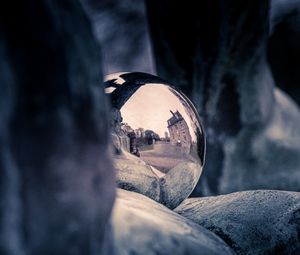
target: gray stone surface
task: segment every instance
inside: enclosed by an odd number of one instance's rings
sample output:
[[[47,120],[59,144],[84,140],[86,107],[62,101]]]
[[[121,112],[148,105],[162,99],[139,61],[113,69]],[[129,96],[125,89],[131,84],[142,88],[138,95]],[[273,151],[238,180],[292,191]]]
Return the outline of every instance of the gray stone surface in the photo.
[[[170,210],[164,206],[140,194],[119,189],[118,188],[116,202],[113,209],[112,220],[114,229],[115,245],[115,250],[117,254],[122,255],[136,254],[151,255],[174,255],[179,254],[192,255],[203,254],[207,255],[214,254],[219,255],[228,254],[233,254],[229,247],[224,242],[224,241],[211,232],[200,226],[184,218]]]
[[[172,209],[179,205],[179,204],[191,194],[192,189],[198,181],[202,171],[201,165],[191,162],[182,162],[170,170],[164,177],[160,178],[161,190],[162,190],[161,195],[162,199],[161,200],[167,207]]]
[[[102,45],[103,53],[103,70],[104,74],[108,74],[116,72],[133,70],[138,71],[153,73],[155,72],[154,64],[151,53],[151,44],[149,39],[147,21],[144,1],[136,0],[103,0],[99,1],[89,0],[82,0],[86,5],[94,25],[96,37]]]
[[[166,175],[160,176],[154,173],[160,171],[149,165],[139,158],[131,154],[122,148],[119,154],[113,157],[114,164],[116,171],[116,178],[118,187],[123,189],[140,193],[158,202],[163,204],[169,208],[172,209],[179,205],[183,200],[187,198],[190,194],[201,173],[201,169],[199,170],[200,165],[190,162],[183,162],[171,169]],[[114,145],[116,148],[117,144]]]
[[[256,191],[249,191],[239,192],[220,196],[201,198],[191,198],[184,201],[175,211],[181,215],[212,231],[218,235],[238,254],[242,255],[247,254],[251,255],[266,254],[299,254],[300,250],[300,193],[295,192],[264,190],[258,190]]]
[[[115,189],[114,177],[108,147],[109,141],[107,107],[103,91],[98,87],[102,80],[101,65],[101,58],[98,45],[94,38],[90,24],[78,1],[70,0],[48,0],[18,1],[14,0],[1,4],[0,12],[0,170],[0,255],[41,254],[46,255],[65,254],[106,254],[110,244],[106,225],[113,205]]]
[[[298,106],[283,92],[278,89],[274,89],[272,108],[267,102],[265,105],[265,110],[269,115],[267,122],[263,125],[253,128],[251,125],[245,128],[234,138],[224,141],[223,145],[224,151],[223,172],[220,176],[219,185],[219,189],[223,194],[239,190],[264,189],[274,189],[300,191],[300,111]]]
[[[123,150],[121,155],[117,156],[114,156],[114,165],[116,170],[116,174],[117,186],[124,189],[137,192],[142,194],[156,201],[160,202],[160,186],[159,179],[153,172],[150,167],[151,166],[146,165],[143,161],[127,152]]]

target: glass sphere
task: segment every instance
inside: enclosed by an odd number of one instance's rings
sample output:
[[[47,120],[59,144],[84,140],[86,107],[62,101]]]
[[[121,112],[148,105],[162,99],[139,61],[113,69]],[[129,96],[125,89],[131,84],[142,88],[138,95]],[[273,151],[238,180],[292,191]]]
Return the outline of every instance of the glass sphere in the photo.
[[[170,208],[174,208],[191,194],[199,180],[204,162],[205,154],[205,138],[198,114],[190,100],[175,88],[159,77],[150,74],[133,72],[134,73],[119,73],[108,75],[104,84],[106,93],[110,96],[112,109],[111,114],[111,125],[112,139],[115,150],[114,158],[118,187],[141,193],[165,205]]]

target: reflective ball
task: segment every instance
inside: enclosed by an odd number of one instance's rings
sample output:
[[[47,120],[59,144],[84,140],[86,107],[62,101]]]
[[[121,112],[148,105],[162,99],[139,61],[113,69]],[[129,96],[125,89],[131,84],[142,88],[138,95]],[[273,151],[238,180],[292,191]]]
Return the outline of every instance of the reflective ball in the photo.
[[[111,116],[111,124],[112,140],[115,148],[114,159],[118,187],[143,194],[165,205],[170,208],[174,208],[190,195],[199,180],[204,162],[205,152],[205,138],[202,126],[198,114],[190,100],[182,93],[162,79],[151,74],[132,72],[134,73],[119,73],[108,75],[105,82],[105,92],[109,95],[112,107]]]

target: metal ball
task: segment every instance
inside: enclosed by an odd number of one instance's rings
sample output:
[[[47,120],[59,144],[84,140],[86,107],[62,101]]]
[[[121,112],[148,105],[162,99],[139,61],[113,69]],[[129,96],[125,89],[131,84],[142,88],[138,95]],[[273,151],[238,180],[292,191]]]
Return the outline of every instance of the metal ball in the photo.
[[[113,157],[116,170],[117,181],[118,187],[141,193],[165,205],[170,208],[174,208],[190,195],[198,182],[202,171],[205,157],[205,135],[197,111],[189,99],[177,89],[159,77],[150,74],[133,72],[134,73],[119,73],[108,75],[104,83],[106,92],[110,98],[112,108],[111,113],[111,127],[112,139],[115,150]]]

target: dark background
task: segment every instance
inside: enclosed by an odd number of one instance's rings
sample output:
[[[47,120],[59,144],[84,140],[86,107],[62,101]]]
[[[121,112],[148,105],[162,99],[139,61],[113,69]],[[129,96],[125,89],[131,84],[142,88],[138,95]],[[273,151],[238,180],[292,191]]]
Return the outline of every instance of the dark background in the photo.
[[[84,3],[93,22],[94,30],[97,38],[102,46],[104,75],[122,71],[138,71],[156,74],[155,66],[149,33],[147,18],[146,7],[144,1],[138,0],[104,0],[100,1],[92,0],[83,0]],[[270,27],[268,47],[268,58],[277,86],[283,89],[298,102],[300,102],[300,87],[298,86],[300,79],[300,74],[299,70],[300,62],[300,2],[297,0],[272,0],[270,8]],[[206,24],[208,30],[210,29],[209,24]],[[178,32],[178,37],[183,36]],[[178,20],[183,19],[179,15]]]

